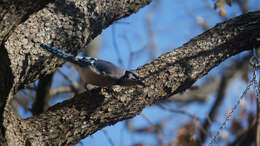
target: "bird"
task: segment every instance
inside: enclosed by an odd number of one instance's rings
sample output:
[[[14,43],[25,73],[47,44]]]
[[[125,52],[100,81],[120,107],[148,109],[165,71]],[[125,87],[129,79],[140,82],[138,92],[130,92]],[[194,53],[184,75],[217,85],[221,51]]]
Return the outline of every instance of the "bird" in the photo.
[[[85,85],[89,85],[88,84],[100,87],[110,87],[114,85],[126,86],[130,86],[139,85],[143,87],[145,87],[145,85],[139,76],[135,71],[122,69],[114,64],[108,61],[91,57],[88,57],[74,56],[65,52],[61,50],[45,44],[40,44],[40,46],[53,54],[58,57],[64,59],[64,60],[72,63],[81,68],[81,76],[83,73],[82,80],[84,81]]]

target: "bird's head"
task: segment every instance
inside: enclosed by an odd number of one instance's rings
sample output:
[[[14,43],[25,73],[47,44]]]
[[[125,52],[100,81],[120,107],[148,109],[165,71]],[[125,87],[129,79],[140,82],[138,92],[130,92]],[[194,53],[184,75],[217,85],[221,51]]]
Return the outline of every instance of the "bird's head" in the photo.
[[[145,85],[140,78],[138,74],[134,71],[125,71],[125,72],[124,76],[123,76],[120,84],[126,86],[136,85],[140,85],[144,87]]]

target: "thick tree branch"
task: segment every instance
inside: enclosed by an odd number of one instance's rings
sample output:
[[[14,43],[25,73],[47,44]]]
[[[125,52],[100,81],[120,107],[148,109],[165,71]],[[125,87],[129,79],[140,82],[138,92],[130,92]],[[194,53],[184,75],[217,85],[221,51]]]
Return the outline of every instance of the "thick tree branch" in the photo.
[[[62,103],[56,105],[43,114],[22,121],[20,129],[22,131],[24,140],[34,145],[38,145],[43,143],[48,144],[75,144],[81,139],[89,135],[106,126],[114,124],[119,121],[133,117],[141,112],[144,107],[151,105],[165,99],[170,96],[176,93],[181,92],[188,88],[198,79],[209,72],[213,68],[218,65],[223,61],[228,58],[243,51],[251,49],[260,45],[259,39],[260,35],[260,11],[255,12],[243,15],[217,25],[215,27],[193,39],[187,43],[171,52],[164,54],[160,57],[138,69],[138,72],[145,82],[147,86],[145,88],[137,87],[128,88],[120,87],[115,87],[112,89],[103,89],[77,95],[73,98]]]
[[[19,24],[24,21],[33,13],[44,7],[47,3],[51,1],[52,0],[33,0],[35,1],[29,0],[0,0],[0,44],[2,44],[8,37],[17,26]]]
[[[135,1],[127,0],[116,1],[110,0],[105,1],[95,0],[88,1],[66,0],[57,0],[52,3],[50,3],[44,8],[36,13],[32,14],[26,21],[14,30],[8,38],[4,45],[8,54],[12,68],[13,76],[15,77],[14,82],[17,86],[16,90],[23,88],[27,86],[34,81],[45,75],[52,73],[57,67],[62,65],[65,62],[57,58],[53,59],[48,59],[44,57],[47,53],[49,57],[51,55],[38,46],[41,43],[49,44],[59,48],[63,48],[67,50],[71,53],[75,54],[91,40],[95,38],[105,28],[117,20],[130,15],[151,2],[151,0],[139,0]]]
[[[15,93],[20,89],[25,88],[36,80],[49,74],[54,72],[58,66],[61,66],[64,62],[58,59],[46,58],[46,54],[50,55],[38,46],[40,43],[44,43],[68,50],[70,49],[70,53],[76,53],[88,43],[92,39],[96,37],[105,28],[117,20],[138,11],[141,8],[149,4],[152,0],[116,0],[86,0],[82,1],[74,0],[45,0],[41,1],[37,0],[0,0],[0,63],[0,136],[1,144],[5,145],[5,139],[9,140],[9,145],[15,145],[19,144],[23,145],[28,144],[29,141],[21,138],[22,136],[21,131],[19,131],[19,119],[13,112],[9,105],[6,108],[5,113],[3,113],[7,100],[12,98]]]

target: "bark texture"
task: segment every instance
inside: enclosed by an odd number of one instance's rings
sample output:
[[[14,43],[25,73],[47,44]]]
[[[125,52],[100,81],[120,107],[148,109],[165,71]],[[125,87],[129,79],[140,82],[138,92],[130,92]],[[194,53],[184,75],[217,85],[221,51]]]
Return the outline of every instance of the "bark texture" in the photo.
[[[51,59],[50,55],[38,46],[41,42],[65,49],[71,53],[75,54],[91,40],[95,38],[105,28],[117,20],[136,12],[141,8],[145,6],[151,2],[151,0],[120,0],[116,1],[112,0],[88,0],[84,1],[74,0],[6,0],[0,0],[0,46],[1,50],[0,55],[0,120],[0,140],[2,145],[20,145],[29,144],[30,142],[21,137],[21,132],[17,126],[22,124],[14,120],[19,118],[13,114],[12,109],[5,106],[17,91],[28,86],[36,80],[41,78],[55,71],[60,66],[63,64],[63,60]],[[7,112],[3,113],[5,107],[6,111]]]
[[[228,58],[243,51],[251,49],[260,45],[260,11],[249,13],[222,23],[217,25],[213,28],[189,41],[189,42],[171,52],[167,53],[139,68],[137,71],[144,80],[146,87],[133,87],[129,88],[121,87],[115,87],[111,89],[103,89],[77,95],[73,98],[62,103],[57,104],[44,113],[22,120],[14,113],[8,104],[5,104],[6,99],[10,99],[18,90],[27,86],[36,80],[53,72],[65,62],[51,56],[46,52],[38,47],[40,43],[44,43],[52,45],[59,48],[64,48],[66,52],[76,53],[105,28],[115,21],[136,11],[150,2],[146,0],[124,0],[120,1],[108,0],[93,0],[87,1],[65,0],[57,0],[44,6],[44,8],[31,14],[30,16],[14,29],[7,29],[11,32],[1,45],[0,61],[4,61],[0,66],[0,87],[2,119],[1,123],[2,127],[0,138],[5,144],[14,145],[69,145],[76,144],[81,139],[89,135],[106,126],[114,124],[119,121],[133,117],[141,112],[143,108],[163,100],[176,93],[183,91],[188,88],[198,79],[209,72],[213,68]],[[3,106],[5,106],[5,110],[3,113]]]

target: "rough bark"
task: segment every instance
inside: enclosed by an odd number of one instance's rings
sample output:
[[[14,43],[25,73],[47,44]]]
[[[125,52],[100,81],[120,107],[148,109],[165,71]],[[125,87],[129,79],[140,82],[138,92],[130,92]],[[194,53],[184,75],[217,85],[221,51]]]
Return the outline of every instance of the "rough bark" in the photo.
[[[33,14],[23,23],[18,26],[10,35],[4,45],[9,57],[11,66],[12,71],[15,78],[14,79],[15,84],[19,84],[16,89],[24,88],[33,81],[37,80],[40,77],[49,74],[55,70],[57,66],[61,66],[64,62],[57,58],[50,60],[45,58],[48,53],[38,46],[41,43],[49,44],[67,50],[71,53],[75,54],[91,40],[95,38],[105,28],[118,19],[125,17],[138,10],[149,3],[151,1],[144,0],[136,1],[126,0],[118,1],[106,0],[102,1],[98,0],[85,1],[69,0],[57,0],[52,3],[50,3],[41,10]]]
[[[83,0],[85,1],[71,0],[0,0],[0,46],[1,50],[0,55],[0,120],[0,138],[2,146],[8,143],[11,145],[23,145],[28,142],[21,137],[21,132],[17,126],[17,125],[22,124],[16,121],[17,117],[12,113],[12,109],[6,107],[6,113],[3,113],[7,100],[10,100],[18,90],[26,87],[34,81],[55,71],[57,67],[62,65],[63,61],[55,59],[51,60],[51,57],[46,57],[47,52],[39,47],[39,43],[44,43],[67,49],[70,48],[70,53],[76,53],[82,48],[91,40],[95,38],[105,28],[117,20],[136,12],[141,8],[149,4],[152,0],[116,0]],[[17,135],[16,140],[13,140],[16,134]],[[8,142],[6,143],[6,138]]]
[[[240,16],[218,25],[171,52],[167,53],[147,64],[141,67],[137,70],[147,86],[145,88],[137,87],[126,88],[124,87],[115,87],[112,89],[103,89],[77,95],[73,98],[50,108],[47,112],[41,114],[24,120],[18,118],[7,103],[3,118],[3,127],[2,134],[9,145],[23,145],[27,144],[38,145],[70,145],[106,126],[114,124],[119,121],[133,117],[141,112],[144,107],[151,105],[176,93],[181,92],[188,88],[198,79],[209,72],[212,68],[218,65],[223,61],[228,58],[243,51],[248,50],[260,45],[259,39],[260,35],[260,11],[247,14]],[[45,8],[31,15],[24,23],[19,25],[12,33],[1,47],[1,60],[5,61],[1,66],[0,79],[0,87],[5,87],[7,90],[0,89],[0,94],[2,98],[9,98],[20,89],[25,87],[40,77],[54,72],[63,62],[56,58],[50,57],[46,52],[39,48],[39,43],[47,43],[59,48],[63,48],[71,53],[76,53],[82,47],[101,32],[101,30],[116,20],[129,15],[150,2],[151,1],[115,1],[111,0],[103,1],[96,0],[90,1],[64,1],[60,0],[47,5]],[[2,70],[7,68],[7,72]]]
[[[12,32],[20,23],[24,21],[33,13],[44,7],[47,3],[51,1],[52,0],[34,0],[36,1],[28,0],[0,0],[0,44],[2,44],[9,36]]]
[[[56,105],[41,115],[23,120],[20,129],[23,134],[23,138],[34,145],[43,144],[75,144],[81,139],[89,135],[106,126],[111,125],[119,121],[133,117],[141,112],[143,108],[163,100],[171,95],[182,91],[188,88],[199,78],[206,74],[214,67],[226,59],[242,51],[250,49],[259,45],[260,43],[257,39],[260,31],[260,12],[254,12],[228,21],[217,25],[212,29],[193,39],[181,47],[171,52],[164,54],[160,57],[138,69],[138,72],[144,80],[147,86],[145,88],[137,87],[128,88],[116,87],[109,89],[96,90],[88,93],[84,93],[62,103]]]

